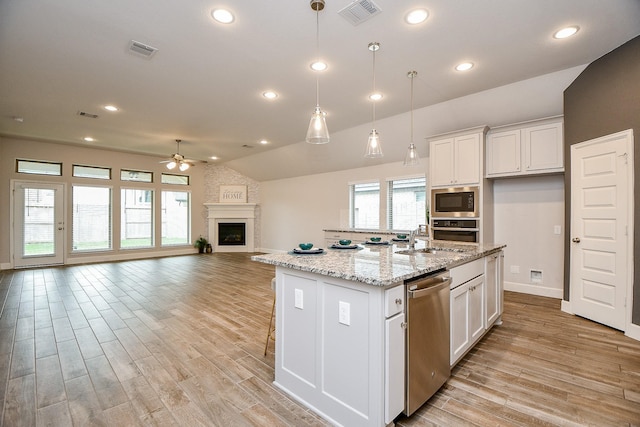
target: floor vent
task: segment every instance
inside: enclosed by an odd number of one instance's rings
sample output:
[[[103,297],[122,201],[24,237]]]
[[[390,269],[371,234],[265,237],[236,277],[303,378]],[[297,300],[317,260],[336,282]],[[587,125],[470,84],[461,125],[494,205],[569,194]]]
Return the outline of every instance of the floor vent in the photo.
[[[337,13],[355,26],[367,20],[380,13],[381,11],[380,7],[370,0],[356,0]]]
[[[131,39],[129,46],[129,50],[132,52],[150,59],[158,50],[157,48],[153,47],[137,41]]]
[[[89,118],[96,119],[98,118],[98,115],[96,114],[89,113],[82,111],[78,111],[77,115]]]

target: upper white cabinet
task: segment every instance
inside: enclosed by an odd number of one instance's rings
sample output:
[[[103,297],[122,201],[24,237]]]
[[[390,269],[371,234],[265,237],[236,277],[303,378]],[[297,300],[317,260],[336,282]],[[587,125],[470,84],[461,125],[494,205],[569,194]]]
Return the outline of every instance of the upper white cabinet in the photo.
[[[444,187],[474,185],[479,185],[482,175],[482,148],[486,128],[480,128],[462,133],[430,139],[430,181],[431,187]]]
[[[529,122],[493,129],[487,134],[486,149],[486,177],[488,178],[564,172],[563,157],[563,125],[562,118],[552,118],[533,122]]]

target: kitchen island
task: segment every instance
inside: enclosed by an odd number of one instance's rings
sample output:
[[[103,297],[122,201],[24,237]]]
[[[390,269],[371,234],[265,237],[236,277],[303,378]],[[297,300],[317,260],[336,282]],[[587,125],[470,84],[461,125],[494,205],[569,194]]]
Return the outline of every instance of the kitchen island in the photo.
[[[387,244],[361,244],[355,249],[327,249],[321,254],[278,253],[252,256],[252,260],[276,265],[276,299],[275,384],[291,396],[336,425],[353,426],[385,426],[393,423],[393,419],[403,411],[405,404],[405,298],[404,281],[449,269],[461,281],[473,271],[478,272],[473,286],[474,294],[483,297],[477,302],[481,307],[463,309],[465,319],[452,319],[461,314],[460,308],[451,309],[452,322],[465,321],[465,328],[459,328],[452,323],[452,365],[484,334],[469,337],[469,320],[476,319],[480,309],[484,332],[499,320],[501,311],[501,274],[484,271],[489,258],[500,260],[497,256],[504,246],[418,241],[414,251],[404,242],[391,242]],[[499,314],[492,317],[491,323],[486,321],[490,310]],[[464,331],[465,337],[453,337],[454,331]],[[468,306],[473,299],[466,297],[461,300]],[[484,277],[491,277],[492,284],[486,285]],[[452,283],[451,288],[464,287],[459,283]],[[492,300],[489,304],[493,310],[486,309],[488,300]]]

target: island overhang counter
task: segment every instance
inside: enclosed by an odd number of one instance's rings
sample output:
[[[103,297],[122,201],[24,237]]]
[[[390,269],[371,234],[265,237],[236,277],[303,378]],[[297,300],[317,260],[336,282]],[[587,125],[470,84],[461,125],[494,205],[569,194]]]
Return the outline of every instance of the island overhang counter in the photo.
[[[504,245],[489,245],[418,241],[415,250],[410,250],[407,244],[393,243],[386,245],[359,245],[357,249],[328,249],[320,254],[273,253],[253,256],[251,260],[276,265],[276,302],[275,385],[335,425],[356,426],[387,426],[403,411],[405,403],[405,292],[403,284],[408,280],[472,263],[484,266],[486,258],[501,251]]]

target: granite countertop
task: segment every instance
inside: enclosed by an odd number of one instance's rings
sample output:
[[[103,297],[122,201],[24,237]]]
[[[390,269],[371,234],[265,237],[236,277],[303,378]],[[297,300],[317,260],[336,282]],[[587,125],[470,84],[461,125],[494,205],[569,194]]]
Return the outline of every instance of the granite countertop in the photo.
[[[481,244],[417,240],[416,249],[435,248],[436,253],[423,253],[401,254],[409,249],[408,243],[390,241],[388,245],[359,244],[359,249],[325,249],[323,254],[312,254],[276,253],[251,256],[251,260],[288,268],[315,273],[376,286],[387,286],[428,273],[443,269],[448,269],[488,255],[505,247],[505,245],[493,244]]]

